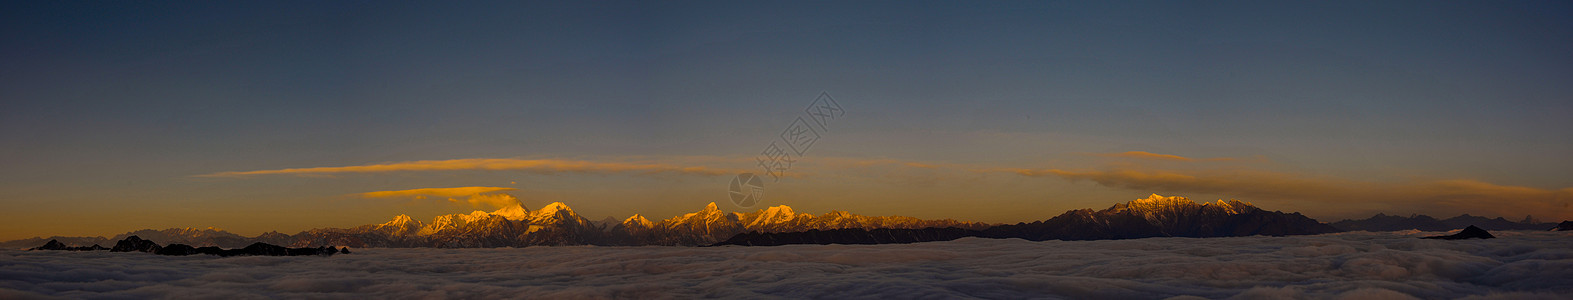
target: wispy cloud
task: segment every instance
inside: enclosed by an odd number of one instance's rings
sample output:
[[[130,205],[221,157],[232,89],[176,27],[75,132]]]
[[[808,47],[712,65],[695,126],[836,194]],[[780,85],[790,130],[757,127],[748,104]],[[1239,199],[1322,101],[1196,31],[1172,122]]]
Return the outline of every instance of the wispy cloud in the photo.
[[[302,176],[343,174],[350,173],[425,172],[438,171],[489,170],[514,170],[547,173],[569,172],[586,173],[684,174],[709,176],[733,174],[743,171],[702,166],[677,165],[664,163],[638,163],[607,161],[568,160],[558,159],[495,159],[478,158],[474,159],[430,160],[382,163],[378,164],[332,167],[293,168],[266,170],[220,172],[195,176],[204,177],[230,178],[269,175],[295,175]]]
[[[1118,153],[1096,153],[1090,154],[1095,156],[1117,158],[1124,158],[1148,160],[1171,161],[1183,161],[1187,162],[1200,161],[1231,161],[1254,160],[1266,160],[1262,157],[1244,158],[1225,157],[1207,158],[1193,158],[1175,155],[1154,153],[1142,151],[1129,151]]]

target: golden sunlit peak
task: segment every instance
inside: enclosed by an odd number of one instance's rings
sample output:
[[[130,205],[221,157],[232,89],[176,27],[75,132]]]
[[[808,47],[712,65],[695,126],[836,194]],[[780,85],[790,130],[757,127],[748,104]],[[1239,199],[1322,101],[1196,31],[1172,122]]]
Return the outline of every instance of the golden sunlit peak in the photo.
[[[388,222],[381,225],[388,226],[407,224],[413,221],[411,217],[405,214],[400,214]]]
[[[638,214],[634,214],[634,215],[624,220],[622,223],[624,226],[631,227],[650,228],[654,226],[653,222],[652,222]]]
[[[1150,203],[1173,202],[1191,202],[1188,198],[1180,196],[1174,196],[1166,197],[1155,193],[1144,199],[1138,199],[1132,202],[1143,203]]]
[[[541,208],[538,212],[551,212],[555,213],[556,211],[567,210],[571,210],[567,205],[561,202],[553,202]]]

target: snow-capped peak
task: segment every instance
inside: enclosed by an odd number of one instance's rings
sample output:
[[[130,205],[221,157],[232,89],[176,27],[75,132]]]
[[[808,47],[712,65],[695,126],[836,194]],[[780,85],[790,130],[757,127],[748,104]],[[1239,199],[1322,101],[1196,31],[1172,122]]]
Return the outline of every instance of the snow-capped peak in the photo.
[[[491,214],[483,211],[476,210],[468,214],[457,215],[467,223],[480,221],[492,216]]]
[[[555,202],[548,204],[535,212],[538,214],[554,214],[558,211],[565,210],[571,210],[567,205],[561,202]]]
[[[574,215],[573,211],[566,205],[560,202],[554,202],[545,206],[540,209],[530,213],[530,219],[532,223],[539,224],[557,223],[559,221],[569,219],[567,218],[559,218],[560,215]]]
[[[574,210],[572,209],[568,209],[568,204],[558,203],[553,203],[551,204],[547,204],[539,210],[534,210],[536,211],[531,213],[537,217],[546,217],[546,215],[557,215],[558,210]]]
[[[704,223],[708,223],[712,221],[720,220],[724,215],[718,208],[715,202],[709,202],[703,210],[696,212],[683,214],[683,215],[674,217],[662,222],[674,224],[688,222],[696,219],[700,220]]]
[[[402,226],[409,223],[413,222],[412,218],[405,214],[400,214],[388,222],[381,224],[381,226]]]
[[[501,216],[509,220],[514,221],[526,220],[526,219],[530,218],[530,212],[522,207],[523,205],[515,204],[513,205],[507,206],[492,212],[492,214]]]
[[[790,221],[796,217],[796,215],[790,206],[783,205],[777,205],[779,206],[770,207],[761,211],[759,215],[751,222],[746,226],[750,228],[758,228],[767,225],[784,223]]]
[[[638,214],[634,214],[634,215],[624,220],[621,224],[625,227],[652,228],[654,225],[652,222]]]
[[[1177,196],[1166,197],[1158,194],[1151,194],[1148,198],[1135,200],[1130,203],[1165,205],[1165,204],[1188,203],[1194,203],[1194,202],[1185,197]]]
[[[1238,214],[1257,209],[1252,203],[1235,200],[1231,200],[1227,201],[1220,199],[1216,201],[1217,202],[1205,204],[1207,206],[1211,206],[1220,209],[1229,214]]]
[[[430,235],[446,229],[459,228],[471,223],[483,220],[495,216],[493,214],[478,210],[467,214],[457,214],[441,215],[434,217],[432,221],[421,228],[418,235]]]

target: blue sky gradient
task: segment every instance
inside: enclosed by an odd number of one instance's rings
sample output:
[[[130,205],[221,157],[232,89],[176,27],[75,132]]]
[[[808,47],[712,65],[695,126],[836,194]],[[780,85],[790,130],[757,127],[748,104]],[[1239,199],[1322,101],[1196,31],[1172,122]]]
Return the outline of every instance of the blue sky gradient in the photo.
[[[822,90],[834,95],[849,112],[795,170],[805,176],[772,184],[766,205],[786,204],[814,214],[836,209],[859,213],[1006,222],[1046,219],[1067,209],[1104,206],[1153,193],[1248,200],[1275,209],[1303,211],[1324,221],[1376,213],[1471,213],[1468,200],[1507,208],[1484,215],[1573,217],[1573,175],[1573,54],[1573,5],[1567,2],[1393,1],[1259,2],[855,2],[735,3],[731,2],[455,3],[385,1],[171,2],[12,2],[0,3],[0,229],[0,239],[46,235],[105,235],[146,227],[224,227],[243,234],[377,223],[402,212],[421,218],[473,209],[440,201],[363,199],[347,196],[372,191],[471,186],[511,187],[528,208],[562,200],[589,217],[643,215],[661,219],[725,200],[726,175],[490,171],[414,172],[312,176],[200,177],[222,172],[362,165],[402,161],[495,158],[644,161],[741,169]],[[1243,179],[1262,172],[1371,190],[1416,189],[1415,193],[1340,200],[1359,194],[1297,193],[1299,185],[1278,193],[1070,176],[1024,176],[986,170],[1006,168],[1074,170],[1155,170]],[[1250,158],[1219,166],[1177,165],[1096,155],[1130,151],[1204,158]],[[954,167],[916,170],[836,168],[833,162],[899,160]],[[1456,179],[1493,185],[1457,193],[1425,184]],[[82,219],[79,224],[43,225],[59,219]]]

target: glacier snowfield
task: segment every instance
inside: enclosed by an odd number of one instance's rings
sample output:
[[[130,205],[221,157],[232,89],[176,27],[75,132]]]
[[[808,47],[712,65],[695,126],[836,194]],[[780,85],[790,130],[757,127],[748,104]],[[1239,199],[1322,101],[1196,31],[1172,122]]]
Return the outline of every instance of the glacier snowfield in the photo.
[[[1164,299],[1225,298],[1258,299],[1306,298],[1317,299],[1573,299],[1573,232],[1496,231],[1497,239],[1450,241],[1416,239],[1441,232],[1358,232],[1296,237],[1160,238],[1130,240],[1037,242],[972,238],[946,242],[886,245],[802,245],[771,247],[602,247],[588,246],[470,249],[354,249],[355,254],[326,257],[174,257],[137,253],[0,250],[0,299],[65,298],[617,298],[969,298]]]

